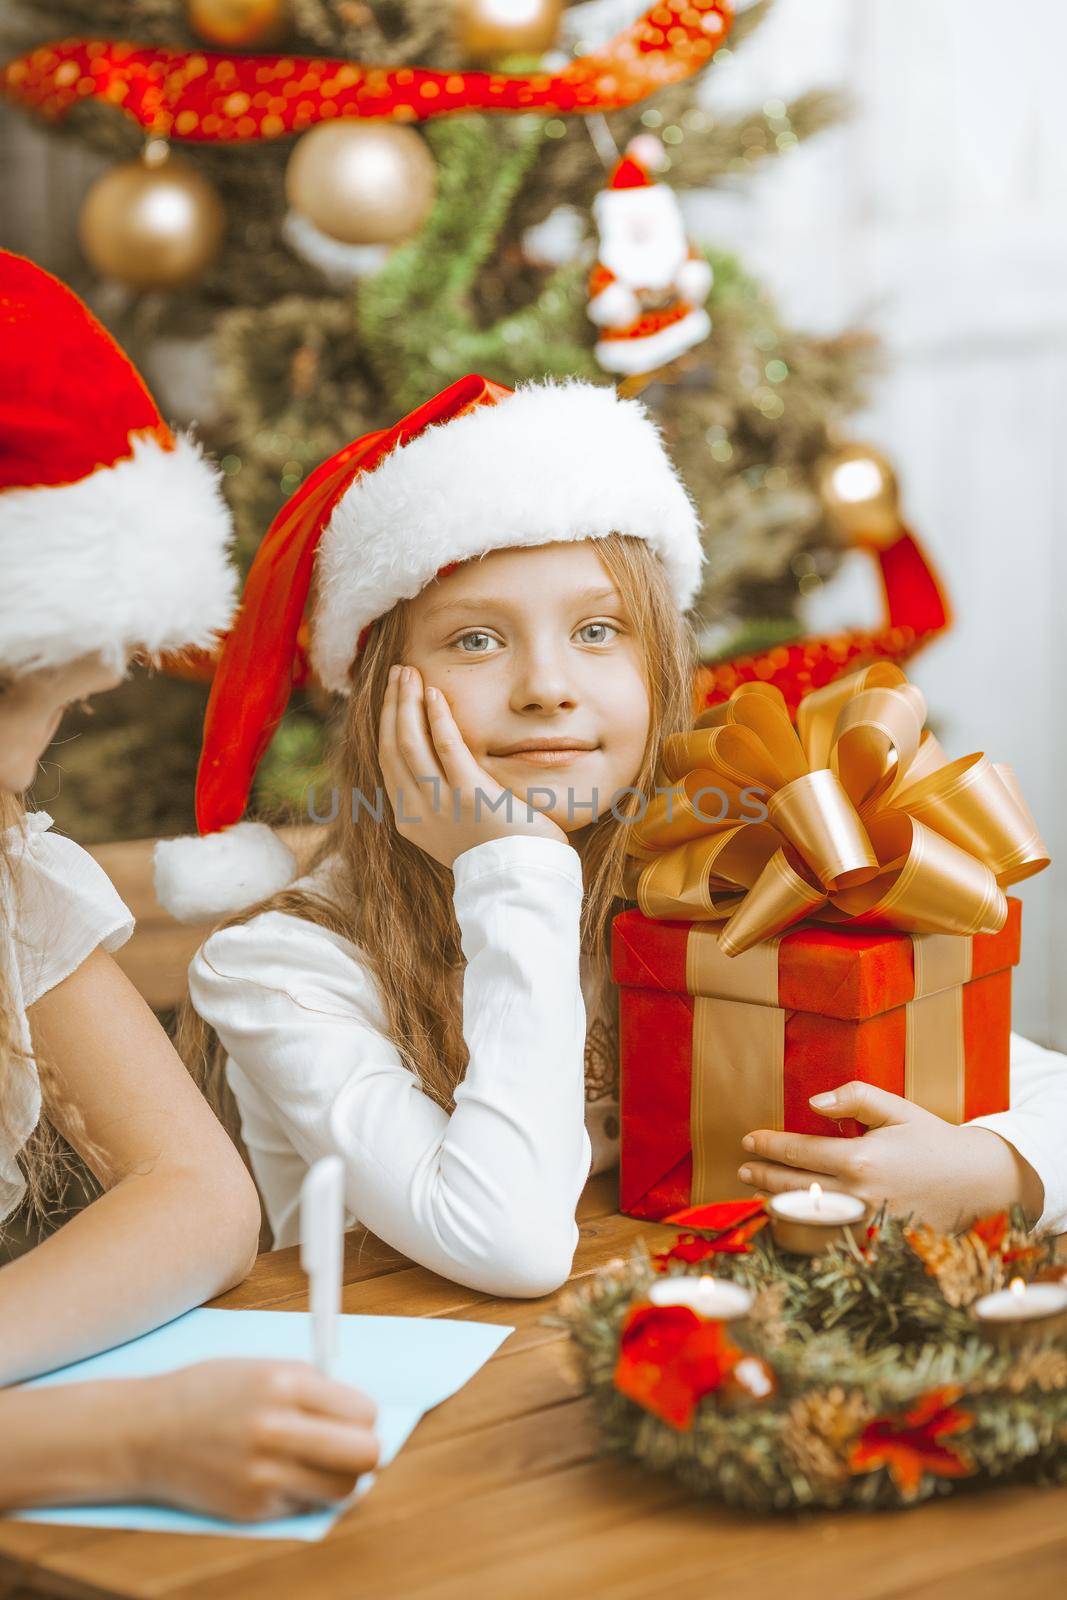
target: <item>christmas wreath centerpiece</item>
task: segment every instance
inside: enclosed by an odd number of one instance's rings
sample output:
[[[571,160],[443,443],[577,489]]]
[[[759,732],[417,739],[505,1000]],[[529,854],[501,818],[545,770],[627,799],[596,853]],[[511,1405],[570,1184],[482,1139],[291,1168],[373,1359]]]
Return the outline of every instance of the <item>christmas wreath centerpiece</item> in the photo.
[[[695,1207],[670,1219],[688,1224],[670,1248],[652,1254],[642,1244],[566,1296],[551,1321],[571,1334],[607,1448],[676,1475],[691,1491],[759,1512],[812,1507],[898,1507],[992,1481],[1067,1481],[1067,1315],[1003,1323],[979,1309],[1003,1300],[1008,1285],[1022,1297],[1058,1305],[1067,1262],[1057,1260],[1054,1240],[1030,1234],[1020,1213],[997,1213],[954,1235],[880,1214],[858,1237],[848,1233],[815,1257],[797,1257],[775,1242],[763,1199]],[[708,1314],[709,1306],[742,1302],[743,1315]]]

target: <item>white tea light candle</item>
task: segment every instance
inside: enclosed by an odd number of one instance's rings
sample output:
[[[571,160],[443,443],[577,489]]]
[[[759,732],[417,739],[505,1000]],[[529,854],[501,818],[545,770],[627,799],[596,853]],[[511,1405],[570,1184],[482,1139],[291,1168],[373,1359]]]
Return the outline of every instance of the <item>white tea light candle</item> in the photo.
[[[820,1253],[850,1233],[860,1243],[866,1219],[866,1204],[858,1196],[836,1191],[824,1191],[817,1182],[808,1189],[790,1190],[771,1197],[768,1203],[772,1235],[780,1248],[795,1253],[813,1255]]]
[[[1002,1343],[1015,1344],[1067,1331],[1067,1285],[1060,1283],[1026,1283],[1020,1278],[1014,1278],[1008,1289],[985,1295],[975,1302],[972,1313],[990,1336]]]
[[[754,1298],[752,1292],[735,1283],[708,1275],[679,1275],[659,1279],[651,1285],[648,1291],[648,1299],[655,1305],[686,1305],[702,1316],[715,1320],[732,1321],[746,1316],[751,1309]]]

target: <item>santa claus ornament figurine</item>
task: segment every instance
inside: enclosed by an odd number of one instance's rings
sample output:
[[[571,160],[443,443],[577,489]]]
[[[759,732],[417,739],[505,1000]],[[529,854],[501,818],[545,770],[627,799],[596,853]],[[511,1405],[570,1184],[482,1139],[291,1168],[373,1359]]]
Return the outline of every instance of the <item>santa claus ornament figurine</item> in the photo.
[[[588,313],[601,331],[593,352],[603,370],[628,375],[643,374],[668,364],[708,336],[712,325],[705,304],[713,279],[711,266],[687,237],[678,199],[666,184],[656,184],[649,175],[663,160],[663,147],[652,135],[640,135],[632,141],[614,169],[608,185],[593,201],[593,214],[599,237],[599,255],[590,275]]]

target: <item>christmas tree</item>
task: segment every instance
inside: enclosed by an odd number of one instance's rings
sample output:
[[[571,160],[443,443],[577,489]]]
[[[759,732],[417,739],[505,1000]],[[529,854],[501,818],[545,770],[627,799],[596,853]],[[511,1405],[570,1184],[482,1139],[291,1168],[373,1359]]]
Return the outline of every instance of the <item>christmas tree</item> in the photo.
[[[638,0],[366,0],[11,0],[0,26],[4,91],[29,115],[50,118],[57,138],[85,140],[116,163],[91,189],[79,221],[87,293],[137,362],[159,370],[152,353],[182,340],[202,356],[201,437],[221,462],[245,564],[282,501],[325,456],[471,370],[506,384],[549,374],[618,383],[649,405],[700,508],[710,558],[697,612],[705,660],[797,636],[800,595],[833,571],[840,552],[817,470],[844,417],[864,401],[873,345],[862,333],[817,339],[786,326],[762,286],[712,238],[689,242],[691,346],[615,339],[596,309],[617,302],[634,330],[674,323],[662,296],[635,300],[604,267],[608,188],[661,189],[657,212],[669,226],[670,193],[736,183],[840,117],[840,97],[824,90],[725,117],[714,112],[715,64],[740,47],[770,9],[768,0],[741,9],[657,7],[668,57],[677,20],[713,10],[725,41],[623,103],[525,107],[469,110],[462,103],[472,84],[485,98],[485,68],[538,87],[607,48],[643,11]],[[138,671],[87,722],[72,715],[59,754],[62,788],[50,771],[36,799],[84,842],[189,830],[205,683]],[[330,712],[313,686],[297,694],[260,772],[257,802],[267,811],[299,799],[322,759]],[[421,68],[460,108],[431,116],[336,113],[344,94],[424,84]],[[240,67],[215,122],[187,108],[218,52]],[[155,234],[150,199],[165,179],[181,225]]]

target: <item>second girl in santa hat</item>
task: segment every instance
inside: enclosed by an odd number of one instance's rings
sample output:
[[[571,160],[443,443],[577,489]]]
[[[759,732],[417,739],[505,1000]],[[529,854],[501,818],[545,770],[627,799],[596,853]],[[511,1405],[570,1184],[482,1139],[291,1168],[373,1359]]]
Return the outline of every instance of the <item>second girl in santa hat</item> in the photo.
[[[133,934],[133,917],[96,861],[23,801],[67,704],[118,685],[132,656],[210,644],[230,620],[237,589],[227,550],[232,532],[217,471],[189,437],[170,433],[138,374],[109,334],[66,286],[24,258],[0,250],[0,1264],[9,1250],[8,1221],[54,1192],[60,1132],[79,1153],[102,1192],[61,1227],[0,1268],[0,1507],[129,1497],[160,1500],[216,1514],[260,1518],[339,1498],[378,1459],[368,1398],[295,1362],[210,1361],[152,1377],[21,1389],[7,1387],[141,1335],[239,1281],[254,1261],[260,1220],[255,1191],[233,1147],[188,1078],[161,1024],[111,956]]]
[[[299,1186],[309,1163],[327,1151],[344,1156],[349,1215],[419,1263],[478,1290],[518,1297],[548,1293],[568,1275],[577,1239],[576,1205],[590,1172],[614,1163],[619,1130],[608,957],[612,915],[622,904],[628,823],[653,793],[662,740],[691,726],[694,635],[687,619],[704,559],[695,511],[642,404],[581,381],[528,383],[514,392],[472,374],[391,427],[358,440],[322,466],[276,518],[251,568],[238,621],[221,655],[209,703],[196,800],[201,837],[157,846],[157,893],[172,912],[194,921],[229,912],[192,961],[183,1051],[218,1103],[233,1102],[278,1246],[296,1240]],[[885,1123],[862,1140],[821,1142],[865,1147],[870,1182],[895,1199],[920,1198],[928,1215],[1020,1197],[1051,1220],[1067,1221],[1067,1185],[1055,1149],[1022,1107],[984,1127],[956,1128],[888,1094],[862,1120]],[[288,701],[305,609],[316,676],[345,700],[335,796],[315,803],[335,814],[315,867],[302,878],[275,834],[242,818],[256,765]],[[1013,1039],[1013,1089],[1024,1103],[1064,1058]],[[1048,1108],[1043,1119],[1064,1129],[1067,1107]]]

